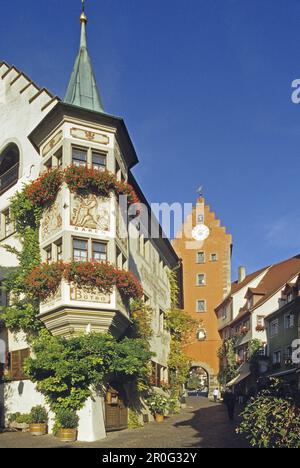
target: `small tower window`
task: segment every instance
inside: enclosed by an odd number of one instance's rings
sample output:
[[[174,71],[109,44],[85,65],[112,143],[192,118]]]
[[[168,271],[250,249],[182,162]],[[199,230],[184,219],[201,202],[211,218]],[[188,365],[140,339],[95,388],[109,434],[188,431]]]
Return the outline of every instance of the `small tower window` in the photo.
[[[92,161],[93,169],[101,171],[105,171],[106,169],[106,155],[102,153],[100,153],[93,151],[92,154]]]
[[[74,239],[73,242],[73,258],[75,262],[87,261],[88,257],[88,241],[80,239]]]
[[[205,253],[203,252],[197,252],[197,262],[198,264],[202,264],[205,263]]]
[[[81,167],[82,166],[86,166],[87,164],[87,156],[88,152],[86,149],[82,148],[73,148],[72,151],[72,159],[73,165]]]
[[[107,259],[107,245],[106,243],[98,242],[94,241],[93,243],[92,241],[92,250],[93,260],[96,261],[106,261]]]

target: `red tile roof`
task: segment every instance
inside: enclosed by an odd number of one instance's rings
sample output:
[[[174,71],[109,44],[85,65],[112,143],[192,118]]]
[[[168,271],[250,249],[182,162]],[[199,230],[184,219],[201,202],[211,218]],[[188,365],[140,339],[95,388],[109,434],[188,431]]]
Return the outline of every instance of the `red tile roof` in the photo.
[[[244,281],[240,283],[236,282],[233,283],[229,297],[248,284],[252,280],[256,278],[262,272],[267,269],[267,272],[259,283],[256,288],[250,288],[253,292],[258,291],[264,294],[250,310],[249,310],[245,304],[240,310],[238,314],[232,322],[225,326],[229,326],[241,319],[265,302],[294,278],[300,274],[300,255],[296,256],[260,270],[247,276]],[[229,298],[227,297],[223,303]]]

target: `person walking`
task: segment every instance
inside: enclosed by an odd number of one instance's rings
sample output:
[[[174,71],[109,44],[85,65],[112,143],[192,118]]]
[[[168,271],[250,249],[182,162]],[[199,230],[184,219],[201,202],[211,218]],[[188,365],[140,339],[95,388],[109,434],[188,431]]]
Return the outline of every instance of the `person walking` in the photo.
[[[217,403],[219,398],[219,392],[218,388],[215,388],[213,392],[213,394],[214,402]]]
[[[234,394],[230,388],[227,388],[224,395],[223,401],[227,408],[228,414],[229,419],[232,421],[234,420],[234,415],[236,402],[236,398]]]

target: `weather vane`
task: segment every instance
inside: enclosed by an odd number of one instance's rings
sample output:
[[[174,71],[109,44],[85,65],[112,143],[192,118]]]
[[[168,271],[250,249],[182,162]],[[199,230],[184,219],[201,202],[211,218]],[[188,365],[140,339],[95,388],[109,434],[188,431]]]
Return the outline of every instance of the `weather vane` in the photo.
[[[199,187],[197,190],[198,195],[199,193],[199,196],[202,196],[203,194],[203,188],[204,188],[202,185],[200,186]]]
[[[85,14],[85,0],[81,0],[82,4],[82,11],[80,19],[82,23],[86,23],[87,22],[87,18]]]

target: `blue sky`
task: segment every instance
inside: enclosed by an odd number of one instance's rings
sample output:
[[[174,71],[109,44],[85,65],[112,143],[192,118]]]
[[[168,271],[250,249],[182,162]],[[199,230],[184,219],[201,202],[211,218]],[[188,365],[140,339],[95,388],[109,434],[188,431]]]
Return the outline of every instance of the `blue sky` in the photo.
[[[149,200],[154,202],[195,201],[197,187],[203,184],[206,199],[232,234],[234,242],[233,261],[234,273],[238,264],[245,264],[249,271],[296,254],[300,252],[300,205],[299,201],[300,147],[300,106],[291,103],[291,82],[300,76],[300,0],[151,0],[87,0],[89,48],[106,111],[124,117],[140,159],[135,174]],[[39,84],[63,97],[78,48],[80,0],[1,0],[0,58],[20,68]]]

